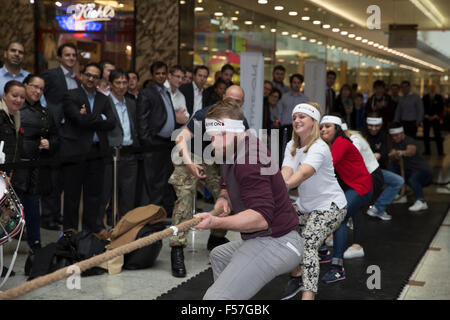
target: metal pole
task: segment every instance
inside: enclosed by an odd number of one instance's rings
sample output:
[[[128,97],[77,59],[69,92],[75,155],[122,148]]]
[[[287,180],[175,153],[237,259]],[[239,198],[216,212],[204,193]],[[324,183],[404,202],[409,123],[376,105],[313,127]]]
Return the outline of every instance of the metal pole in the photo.
[[[114,147],[113,164],[113,202],[113,227],[115,227],[117,222],[118,191],[117,189],[118,171],[118,163],[120,156],[120,147]]]

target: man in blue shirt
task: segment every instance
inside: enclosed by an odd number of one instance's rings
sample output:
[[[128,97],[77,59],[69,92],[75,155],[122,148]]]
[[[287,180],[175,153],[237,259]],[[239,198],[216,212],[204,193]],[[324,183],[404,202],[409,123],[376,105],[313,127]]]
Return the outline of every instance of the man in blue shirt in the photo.
[[[116,222],[129,211],[135,208],[135,197],[137,184],[138,164],[137,154],[128,152],[132,147],[139,147],[136,126],[136,105],[135,100],[126,96],[128,88],[129,78],[128,73],[121,69],[114,69],[109,76],[109,86],[111,90],[109,97],[111,108],[116,117],[116,124],[114,129],[108,132],[108,141],[110,147],[116,147],[120,148],[120,160],[118,164],[118,175],[117,179],[118,191],[118,215]],[[112,163],[110,160],[105,166],[105,177],[103,191],[103,197],[101,203],[101,217],[104,217],[106,207],[108,203],[112,203],[113,181],[113,176]],[[112,222],[107,224],[113,225]]]
[[[24,47],[21,43],[17,42],[10,42],[7,47],[4,53],[3,57],[5,62],[4,66],[0,70],[0,98],[3,94],[5,85],[8,81],[13,80],[17,81],[22,82],[29,73],[28,71],[22,69],[22,65],[24,58]]]

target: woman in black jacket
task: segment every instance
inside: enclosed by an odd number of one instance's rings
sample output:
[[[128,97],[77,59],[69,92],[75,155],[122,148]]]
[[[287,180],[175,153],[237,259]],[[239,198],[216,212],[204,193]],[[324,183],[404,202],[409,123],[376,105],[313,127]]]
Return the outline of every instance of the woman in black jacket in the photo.
[[[57,147],[57,141],[56,128],[47,109],[41,106],[40,101],[45,85],[44,79],[36,75],[28,75],[23,82],[25,86],[25,103],[20,110],[20,120],[23,131],[23,143],[20,158],[23,161],[34,161],[50,157],[52,151]],[[50,172],[47,167],[42,167],[31,166],[26,168],[17,169],[12,183],[15,190],[20,198],[24,208],[25,218],[27,226],[27,241],[32,251],[41,246],[40,239],[40,215],[39,202],[41,194],[49,191],[50,187]]]

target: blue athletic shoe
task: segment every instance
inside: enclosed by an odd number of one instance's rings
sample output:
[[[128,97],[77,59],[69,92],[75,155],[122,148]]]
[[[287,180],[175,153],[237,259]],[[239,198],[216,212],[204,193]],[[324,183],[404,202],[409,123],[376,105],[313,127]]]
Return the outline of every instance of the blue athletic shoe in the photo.
[[[331,265],[331,266],[328,272],[323,276],[322,281],[328,284],[328,283],[332,283],[338,281],[343,280],[347,277],[345,277],[345,272],[343,267],[338,265]]]
[[[329,250],[323,253],[319,252],[318,255],[319,259],[319,263],[326,263],[331,262],[332,258],[331,256],[331,252]]]

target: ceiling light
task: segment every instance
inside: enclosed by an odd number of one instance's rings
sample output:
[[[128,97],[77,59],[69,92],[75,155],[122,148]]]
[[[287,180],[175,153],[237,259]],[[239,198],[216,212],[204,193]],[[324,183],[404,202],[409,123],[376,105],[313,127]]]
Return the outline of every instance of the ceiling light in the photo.
[[[362,42],[363,43],[367,43],[369,41],[367,39],[363,39]]]
[[[349,34],[348,37],[351,38],[355,38],[355,34]]]
[[[284,36],[289,35],[289,32],[285,31],[284,31],[283,30],[282,35],[286,35]]]
[[[375,47],[379,47],[379,44],[378,43],[374,43],[373,46]]]
[[[282,6],[276,6],[275,5],[274,10],[279,11],[280,11],[284,10],[284,7]]]
[[[202,7],[195,7],[194,11],[199,12],[205,11],[204,10],[204,8]]]
[[[332,32],[338,32],[341,30],[338,28],[334,28],[333,27]]]
[[[324,43],[322,41],[318,41],[317,43],[318,45],[322,45]]]
[[[315,39],[309,39],[309,42],[314,43],[318,40]]]
[[[310,19],[310,17],[308,16],[304,16],[300,19],[304,21],[309,21]]]
[[[321,24],[321,21],[317,20],[315,20],[314,19],[313,24],[317,25]]]
[[[223,12],[215,12],[214,15],[217,16],[223,16]]]
[[[237,21],[238,19],[238,17],[231,17],[232,22],[233,21]]]
[[[258,0],[258,4],[266,4],[269,2],[266,0]]]
[[[260,27],[261,29],[265,29],[265,25],[260,25]]]
[[[62,5],[62,3],[58,1],[54,3],[56,4],[55,5],[59,7],[63,6]]]
[[[306,36],[303,36],[299,39],[304,40],[308,39],[307,38]]]
[[[436,24],[439,28],[443,28],[443,21],[445,21],[444,17],[441,14],[431,2],[432,1],[426,0],[410,0],[410,2],[416,6],[421,12]]]
[[[298,38],[298,34],[292,34],[291,37],[294,38]]]
[[[253,21],[248,20],[244,22],[246,25],[252,25],[253,23]]]
[[[291,16],[297,16],[298,14],[298,12],[294,11],[290,11],[288,14]]]
[[[368,41],[368,45],[373,45],[374,42],[372,41]]]
[[[359,36],[358,36],[356,38],[355,36],[355,40],[359,41],[363,38]]]
[[[273,33],[277,31],[275,28],[272,28],[270,31]]]
[[[324,24],[323,26],[322,24],[322,28],[326,29],[330,29],[328,28],[332,27],[328,24]]]
[[[345,36],[346,35],[349,33],[346,31],[341,31],[340,34]]]

